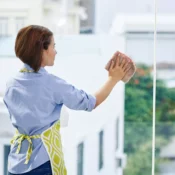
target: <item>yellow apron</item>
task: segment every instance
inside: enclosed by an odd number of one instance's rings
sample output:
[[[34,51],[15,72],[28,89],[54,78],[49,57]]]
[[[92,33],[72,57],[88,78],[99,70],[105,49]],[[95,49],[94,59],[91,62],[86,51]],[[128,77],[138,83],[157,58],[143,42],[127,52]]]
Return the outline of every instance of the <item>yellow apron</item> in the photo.
[[[41,135],[34,135],[30,136],[22,134],[20,134],[17,130],[11,142],[11,144],[15,144],[13,143],[16,142],[18,143],[18,147],[17,148],[16,153],[19,153],[20,151],[21,145],[23,140],[26,139],[28,140],[29,144],[29,146],[26,155],[26,159],[25,164],[28,164],[30,157],[32,153],[32,140],[30,139],[38,139],[40,138],[42,140],[43,144],[46,149],[50,159],[51,164],[52,172],[53,175],[67,175],[67,172],[64,161],[64,157],[62,149],[61,139],[60,130],[60,121],[57,121],[49,128],[43,132],[42,131]],[[26,69],[23,69],[19,72],[33,72]]]

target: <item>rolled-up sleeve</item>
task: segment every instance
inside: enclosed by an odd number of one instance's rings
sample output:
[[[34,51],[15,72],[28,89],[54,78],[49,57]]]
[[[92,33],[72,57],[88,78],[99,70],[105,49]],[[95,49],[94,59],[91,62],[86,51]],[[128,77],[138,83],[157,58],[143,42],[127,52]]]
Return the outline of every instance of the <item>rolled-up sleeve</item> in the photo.
[[[63,104],[69,108],[71,109],[78,110],[92,111],[94,109],[96,102],[96,97],[87,93],[83,90],[80,90],[68,83],[64,80],[54,75],[50,74],[50,76],[52,83],[51,82],[52,86],[50,88],[52,89],[53,93],[53,97],[56,103],[59,104]]]

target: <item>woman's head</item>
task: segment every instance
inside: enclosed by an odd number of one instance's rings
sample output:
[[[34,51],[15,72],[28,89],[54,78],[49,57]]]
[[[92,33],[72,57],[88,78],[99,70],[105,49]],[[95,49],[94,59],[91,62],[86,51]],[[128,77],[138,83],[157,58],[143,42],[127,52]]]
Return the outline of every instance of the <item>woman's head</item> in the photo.
[[[37,72],[42,65],[42,67],[47,66],[51,66],[54,64],[55,54],[56,56],[55,45],[53,35],[53,33],[48,29],[42,26],[35,25],[32,25],[25,27],[20,30],[17,35],[15,45],[15,52],[17,57],[20,58],[21,61],[27,64],[34,69],[35,72]]]

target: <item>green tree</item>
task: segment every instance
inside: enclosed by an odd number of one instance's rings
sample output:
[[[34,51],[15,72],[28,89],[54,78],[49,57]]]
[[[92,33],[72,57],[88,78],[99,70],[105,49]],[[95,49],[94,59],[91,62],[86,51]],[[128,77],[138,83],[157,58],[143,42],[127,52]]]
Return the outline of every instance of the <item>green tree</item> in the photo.
[[[137,71],[134,77],[126,84],[125,91],[125,141],[124,150],[128,157],[128,161],[126,169],[124,171],[124,175],[150,175],[151,166],[152,144],[152,127],[153,105],[153,85],[152,68],[145,65],[138,65]],[[175,108],[174,110],[175,102],[175,88],[167,88],[164,82],[160,80],[157,80],[156,91],[156,149],[157,153],[156,166],[156,172],[158,172],[158,161],[159,163],[158,155],[160,148],[167,143],[172,135],[175,135],[175,123],[174,125],[175,117]]]
[[[153,79],[151,73],[151,68],[147,66],[143,65],[138,65],[137,71],[135,75],[130,82],[126,84],[125,93],[125,152],[129,154],[135,152],[138,146],[146,141],[151,139],[152,135],[152,129],[153,93]],[[174,134],[175,130],[173,126],[173,122],[175,121],[175,112],[174,108],[175,104],[175,89],[171,89],[167,88],[163,81],[157,79],[156,94],[156,121],[157,125],[156,130],[156,134],[167,138]]]
[[[127,162],[127,166],[124,170],[124,175],[149,175],[151,174],[152,166],[152,143],[151,141],[147,141],[138,147],[138,149],[136,153],[129,156]],[[161,147],[166,144],[166,140],[165,140],[161,137],[157,137],[156,140],[155,165],[155,173],[158,174],[159,170],[159,165],[160,161],[158,157],[159,153]]]

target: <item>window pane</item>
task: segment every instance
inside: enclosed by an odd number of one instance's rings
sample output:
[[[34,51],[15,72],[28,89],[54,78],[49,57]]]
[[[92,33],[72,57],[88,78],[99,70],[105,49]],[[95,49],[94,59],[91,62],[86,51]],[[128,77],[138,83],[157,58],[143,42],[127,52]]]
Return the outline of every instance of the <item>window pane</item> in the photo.
[[[104,145],[104,139],[103,141],[104,137],[103,139],[104,135],[103,137],[103,132],[102,130],[99,134],[99,170],[103,168],[103,162],[104,164],[103,159],[103,153],[104,149],[103,151],[104,148],[102,147],[104,147],[103,143]]]
[[[80,19],[80,33],[83,33],[90,34],[94,33],[95,17],[95,4],[94,0],[81,0],[79,3],[82,8],[82,13]]]
[[[8,157],[10,150],[10,146],[9,145],[5,145],[4,148],[4,175],[8,175]]]
[[[83,162],[84,158],[83,155],[84,157],[84,143],[80,143],[78,146],[78,148],[77,153],[78,151],[77,155],[78,153],[77,158],[78,156],[77,164],[78,162],[77,167],[77,175],[83,175],[83,166],[84,160]]]
[[[120,132],[119,127],[119,118],[117,118],[116,123],[116,149],[120,148],[119,147],[119,130]]]

